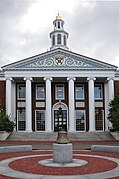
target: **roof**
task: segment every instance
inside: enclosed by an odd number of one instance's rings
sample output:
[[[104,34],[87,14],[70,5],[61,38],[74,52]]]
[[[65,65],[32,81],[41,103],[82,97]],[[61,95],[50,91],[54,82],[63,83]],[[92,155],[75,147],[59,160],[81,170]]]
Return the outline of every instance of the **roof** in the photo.
[[[114,70],[116,71],[118,67],[92,58],[75,53],[70,51],[59,48],[52,50],[34,56],[15,62],[4,66],[1,68],[5,71],[10,70]]]

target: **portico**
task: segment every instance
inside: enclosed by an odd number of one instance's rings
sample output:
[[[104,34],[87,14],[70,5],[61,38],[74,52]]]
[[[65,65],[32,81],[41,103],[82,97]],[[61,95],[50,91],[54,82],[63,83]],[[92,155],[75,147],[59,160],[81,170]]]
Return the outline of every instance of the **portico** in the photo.
[[[113,80],[109,81],[109,78],[89,77],[88,78],[84,77],[54,77],[52,74],[52,77],[26,77],[20,78],[14,77],[8,81],[6,81],[6,96],[7,94],[6,103],[7,103],[9,99],[9,104],[7,112],[8,115],[12,114],[12,116],[17,116],[16,120],[17,124],[16,131],[25,131],[29,132],[34,131],[45,131],[47,132],[56,131],[56,125],[58,125],[60,131],[60,126],[63,125],[63,121],[66,120],[66,129],[71,132],[74,131],[102,131],[108,129],[107,125],[106,114],[104,113],[105,109],[105,105],[109,100],[108,96],[113,94],[114,85]],[[59,107],[61,107],[63,111],[63,119],[56,119],[59,117],[56,111],[58,111]],[[101,119],[97,119],[97,125],[96,122],[96,115],[97,111],[102,111]],[[10,91],[12,91],[13,85],[15,85],[16,91],[16,99],[15,94],[11,95]],[[16,105],[17,110],[13,113],[10,106]],[[108,85],[108,90],[104,92],[104,87]],[[100,98],[96,98],[96,94],[97,96],[99,92],[101,96]],[[100,90],[96,92],[96,88],[100,88]],[[9,89],[9,93],[7,92],[7,88]],[[40,122],[42,124],[40,127]],[[55,95],[59,95],[59,99],[58,96]],[[102,82],[99,81],[102,80]]]

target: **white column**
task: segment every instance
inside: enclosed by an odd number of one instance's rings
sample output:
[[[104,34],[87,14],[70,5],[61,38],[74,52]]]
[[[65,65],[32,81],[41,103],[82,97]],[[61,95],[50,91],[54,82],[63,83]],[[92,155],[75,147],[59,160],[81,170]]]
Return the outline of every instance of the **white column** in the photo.
[[[46,106],[45,121],[45,131],[50,132],[52,131],[52,118],[51,116],[52,112],[51,114],[52,109],[51,100],[52,99],[51,94],[51,84],[52,78],[44,78],[44,79],[46,82]]]
[[[94,93],[94,80],[95,82],[96,78],[87,78],[88,84],[89,98],[89,131],[95,131],[95,108]]]
[[[24,78],[24,79],[26,82],[26,132],[32,132],[32,101],[31,88],[31,84],[32,78]]]
[[[108,104],[108,106],[110,102],[111,102],[112,99],[113,101],[114,95],[114,79],[112,78],[107,78],[108,84]],[[109,120],[108,127],[112,127],[112,124]],[[109,106],[108,107],[108,111],[109,110]],[[107,114],[107,116],[108,116],[108,115]]]
[[[7,78],[6,81],[6,114],[10,116],[11,118],[12,116],[12,78]]]
[[[107,78],[108,83],[108,87],[109,97],[109,103],[114,97],[114,79],[112,78]]]
[[[68,78],[66,79],[70,82],[68,82],[68,86],[69,90],[68,89],[69,93],[69,97],[68,95],[69,101],[69,129],[70,133],[72,130],[73,132],[76,131],[75,115],[75,111],[74,100],[74,81],[77,79],[74,77],[72,78]]]
[[[109,129],[108,130],[109,124],[109,120],[107,118],[108,114],[108,110],[109,106],[108,108],[109,101],[108,92],[108,85],[107,80],[104,84],[104,88],[105,100],[105,130],[108,131]]]

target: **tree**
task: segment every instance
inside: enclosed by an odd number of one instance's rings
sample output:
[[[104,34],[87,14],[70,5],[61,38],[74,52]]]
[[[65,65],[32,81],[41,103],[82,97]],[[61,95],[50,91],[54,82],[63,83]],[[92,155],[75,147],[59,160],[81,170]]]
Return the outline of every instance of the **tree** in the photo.
[[[119,131],[119,89],[117,93],[117,94],[111,102],[110,101],[109,108],[110,106],[109,111],[108,118],[109,120],[112,124],[113,128],[117,131]]]
[[[8,116],[2,109],[0,104],[0,131],[4,131],[9,132],[13,131],[15,124],[13,121],[10,121],[10,116]]]

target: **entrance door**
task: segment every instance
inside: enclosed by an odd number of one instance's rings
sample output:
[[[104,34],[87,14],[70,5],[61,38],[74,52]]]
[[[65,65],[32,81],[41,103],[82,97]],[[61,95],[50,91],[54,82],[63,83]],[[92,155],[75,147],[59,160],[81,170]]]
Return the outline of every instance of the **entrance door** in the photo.
[[[63,128],[66,132],[67,130],[67,110],[62,110],[60,113],[59,110],[54,110],[54,131],[56,131],[54,132],[61,131],[59,130]]]

